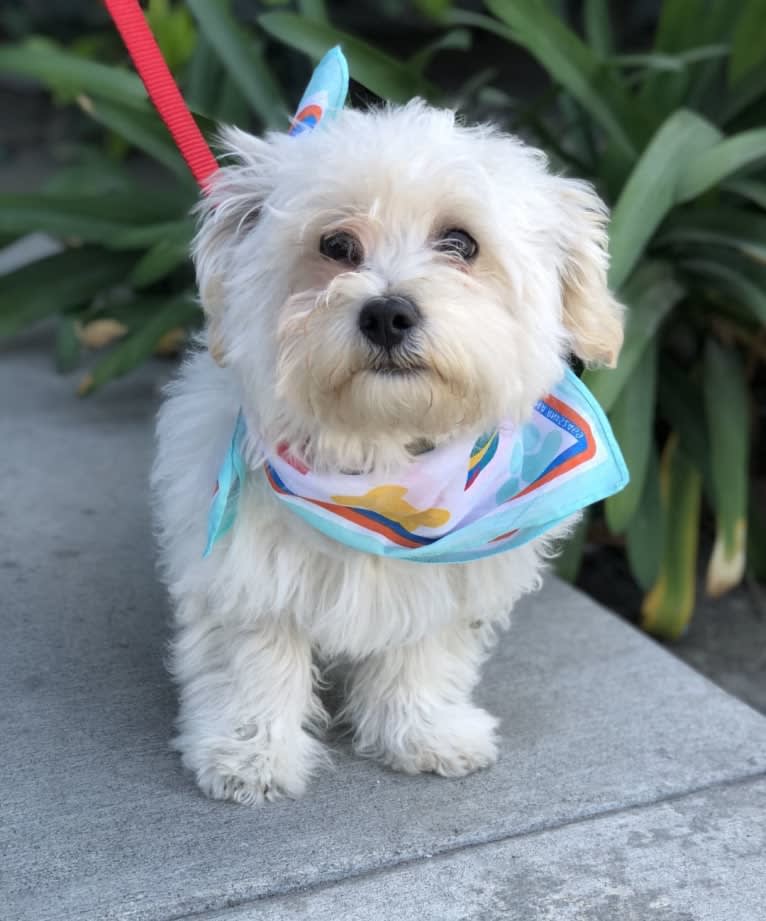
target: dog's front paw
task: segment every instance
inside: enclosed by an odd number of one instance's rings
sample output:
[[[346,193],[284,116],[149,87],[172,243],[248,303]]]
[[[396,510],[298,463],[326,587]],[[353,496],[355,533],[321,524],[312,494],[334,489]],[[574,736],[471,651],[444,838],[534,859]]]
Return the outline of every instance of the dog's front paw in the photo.
[[[208,796],[214,799],[230,800],[245,805],[254,805],[284,797],[297,798],[303,795],[309,780],[320,763],[328,759],[320,742],[302,730],[289,739],[279,742],[263,740],[260,736],[248,739],[219,739],[202,750],[194,750],[184,746],[182,738],[176,741],[182,751],[184,764],[195,772],[199,787]]]
[[[498,720],[482,709],[469,706],[450,705],[431,715],[429,720],[410,725],[394,745],[388,744],[383,754],[383,761],[396,770],[411,774],[423,772],[432,772],[447,777],[460,777],[494,764],[497,759],[496,731]]]

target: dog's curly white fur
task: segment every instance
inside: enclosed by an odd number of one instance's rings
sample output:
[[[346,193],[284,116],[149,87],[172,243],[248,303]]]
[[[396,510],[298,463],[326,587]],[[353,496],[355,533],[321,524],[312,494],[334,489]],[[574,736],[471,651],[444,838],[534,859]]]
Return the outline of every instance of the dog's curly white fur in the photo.
[[[203,561],[208,501],[240,407],[263,444],[286,443],[318,469],[374,469],[410,462],[413,446],[486,431],[502,419],[522,420],[562,376],[570,352],[587,362],[614,363],[622,341],[622,310],[608,293],[604,206],[587,184],[549,174],[543,154],[491,128],[460,126],[451,112],[417,103],[365,113],[348,110],[318,130],[293,137],[276,134],[261,140],[231,128],[224,136],[232,162],[218,172],[200,208],[200,226],[194,250],[202,302],[208,319],[207,346],[189,356],[160,413],[158,452],[153,476],[163,567],[177,613],[171,665],[182,697],[176,745],[206,794],[247,803],[301,793],[325,755],[318,737],[327,718],[317,694],[318,663],[341,658],[351,664],[343,717],[353,727],[355,748],[400,770],[460,776],[496,760],[496,719],[472,704],[471,696],[488,643],[519,597],[537,587],[550,542],[542,539],[496,557],[458,565],[421,564],[371,557],[327,540],[280,504],[256,474],[244,482],[236,525]],[[416,304],[422,319],[391,368],[359,330],[359,312],[369,297],[403,295]],[[363,256],[359,264],[343,264],[320,254],[320,238],[338,230],[353,235]],[[476,258],[468,263],[436,244],[449,228],[464,228],[479,244]],[[261,459],[254,441],[246,452],[254,470]]]

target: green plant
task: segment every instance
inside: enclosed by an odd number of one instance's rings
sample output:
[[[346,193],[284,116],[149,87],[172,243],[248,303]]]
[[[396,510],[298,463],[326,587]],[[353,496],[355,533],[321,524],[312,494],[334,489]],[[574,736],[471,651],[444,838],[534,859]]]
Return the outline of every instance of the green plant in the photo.
[[[189,57],[189,21],[166,3],[154,4],[188,100],[206,128],[218,119],[269,127],[285,124],[289,106],[270,62],[277,42],[316,60],[331,44],[342,42],[354,77],[382,96],[400,102],[418,93],[435,102],[444,98],[426,72],[434,54],[445,49],[465,50],[478,31],[529,53],[548,74],[551,86],[537,99],[517,103],[483,69],[456,95],[469,110],[491,113],[546,148],[557,166],[591,179],[612,208],[610,283],[629,308],[625,346],[615,371],[586,370],[583,376],[608,413],[632,472],[631,486],[592,512],[624,544],[633,574],[646,593],[642,618],[647,629],[671,638],[683,632],[693,609],[702,508],[711,509],[717,534],[707,570],[707,591],[718,595],[741,581],[746,564],[760,577],[765,569],[766,526],[749,494],[750,419],[757,408],[754,393],[766,356],[766,49],[758,25],[766,19],[766,0],[664,0],[652,50],[637,55],[618,51],[606,0],[584,0],[584,40],[564,23],[556,0],[486,0],[486,15],[448,2],[420,3],[421,12],[441,26],[434,39],[407,60],[399,60],[334,27],[321,0],[303,0],[295,13],[277,1],[247,30],[234,20],[227,0],[186,0],[200,37]],[[149,108],[137,78],[127,68],[99,63],[39,40],[0,49],[0,69],[37,78],[132,147],[149,155],[174,177],[167,191],[149,190],[101,151],[88,153],[88,162],[63,172],[43,194],[0,198],[0,237],[7,238],[44,227],[65,242],[66,251],[0,279],[0,336],[47,314],[60,315],[58,362],[65,369],[76,363],[77,344],[90,327],[93,341],[110,329],[126,335],[81,386],[85,392],[141,361],[169,331],[198,322],[186,253],[191,227],[187,214],[196,194],[169,139]],[[559,568],[571,577],[576,574],[588,524],[587,519],[565,551]],[[297,72],[297,88],[306,74],[305,62],[294,56],[280,68],[280,79]],[[171,38],[176,21],[184,35]]]
[[[707,592],[718,596],[740,582],[745,571],[748,544],[749,434],[754,407],[751,385],[766,356],[766,181],[766,48],[754,23],[766,20],[766,2],[753,0],[734,6],[723,0],[665,0],[651,52],[637,56],[616,53],[605,0],[585,2],[585,41],[564,25],[548,4],[534,0],[486,0],[494,18],[453,11],[449,21],[489,30],[523,47],[547,70],[554,88],[520,124],[572,170],[591,179],[612,206],[610,282],[629,308],[624,349],[616,371],[586,370],[583,377],[607,410],[633,477],[627,489],[603,503],[602,513],[611,534],[623,538],[633,575],[647,593],[642,612],[644,627],[664,637],[681,635],[694,607],[702,496],[715,517],[715,542],[707,569]],[[583,540],[571,542],[562,560],[562,570],[574,575]],[[762,571],[763,546],[750,542],[751,568]]]

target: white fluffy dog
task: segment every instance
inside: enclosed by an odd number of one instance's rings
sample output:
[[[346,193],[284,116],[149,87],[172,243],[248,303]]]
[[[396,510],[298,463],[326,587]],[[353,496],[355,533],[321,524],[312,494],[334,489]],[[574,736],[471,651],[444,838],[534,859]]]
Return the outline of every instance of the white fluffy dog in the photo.
[[[350,667],[341,719],[352,727],[355,749],[401,771],[460,776],[496,761],[496,720],[470,699],[490,640],[520,596],[538,586],[548,544],[543,540],[471,563],[426,565],[364,554],[323,537],[276,499],[264,482],[254,444],[235,526],[203,560],[209,499],[240,408],[263,444],[285,443],[317,469],[367,471],[410,463],[414,454],[459,435],[480,434],[507,418],[523,421],[563,374],[570,352],[587,362],[614,363],[622,340],[622,310],[608,293],[604,206],[587,184],[547,173],[545,155],[489,127],[462,127],[451,112],[417,103],[370,112],[345,110],[332,122],[295,137],[275,133],[263,141],[235,129],[224,134],[232,164],[220,169],[200,209],[200,226],[194,249],[201,298],[208,322],[207,349],[195,350],[170,388],[158,422],[159,447],[153,478],[164,571],[177,614],[171,666],[181,697],[177,746],[205,794],[247,803],[300,794],[326,754],[318,737],[327,717],[317,693],[322,664],[340,660]]]

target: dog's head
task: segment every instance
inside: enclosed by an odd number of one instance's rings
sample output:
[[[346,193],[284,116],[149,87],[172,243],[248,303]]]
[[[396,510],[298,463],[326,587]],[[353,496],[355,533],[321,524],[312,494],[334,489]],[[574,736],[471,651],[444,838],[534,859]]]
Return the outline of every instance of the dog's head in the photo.
[[[233,163],[220,169],[203,204],[195,254],[201,297],[208,319],[210,352],[238,375],[246,404],[259,420],[264,436],[345,466],[355,466],[423,441],[438,441],[454,433],[487,430],[504,418],[523,419],[562,375],[570,351],[586,362],[614,364],[622,341],[622,310],[607,290],[606,211],[588,184],[548,174],[543,154],[488,127],[468,128],[457,124],[452,112],[414,104],[364,113],[348,110],[317,130],[295,136],[271,135],[265,141],[231,129],[223,136]]]

